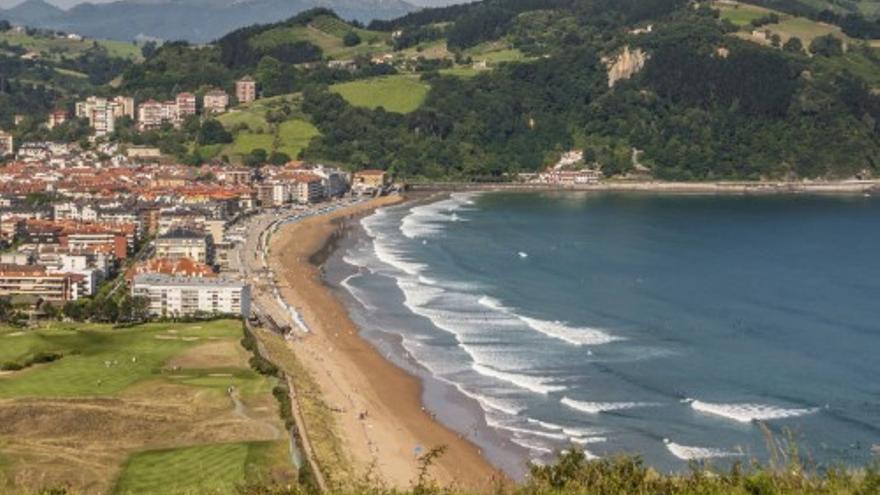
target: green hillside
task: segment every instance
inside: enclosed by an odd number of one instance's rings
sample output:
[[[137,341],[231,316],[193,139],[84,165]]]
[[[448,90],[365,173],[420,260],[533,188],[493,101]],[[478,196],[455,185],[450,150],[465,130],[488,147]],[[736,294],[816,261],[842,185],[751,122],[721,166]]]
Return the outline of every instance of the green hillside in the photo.
[[[111,40],[92,40],[88,39],[78,40],[56,36],[46,33],[37,32],[30,34],[10,31],[0,32],[0,45],[6,43],[11,46],[24,48],[25,50],[39,53],[45,58],[56,60],[64,58],[74,58],[85,54],[96,46],[104,49],[110,57],[121,58],[136,61],[141,59],[141,48],[134,43]]]
[[[429,86],[415,78],[407,76],[384,76],[386,77],[375,78],[337,84],[330,87],[331,91],[340,95],[348,102],[355,106],[373,109],[381,107],[390,112],[407,113],[414,111],[422,104],[429,90]]]
[[[334,59],[347,59],[359,55],[375,53],[383,53],[389,51],[390,34],[354,27],[335,17],[321,14],[303,25],[293,25],[279,26],[262,32],[251,38],[249,42],[252,47],[259,49],[270,49],[294,41],[302,41],[311,43],[319,47],[325,56]],[[361,42],[353,46],[345,46],[344,39],[348,33],[356,33]]]

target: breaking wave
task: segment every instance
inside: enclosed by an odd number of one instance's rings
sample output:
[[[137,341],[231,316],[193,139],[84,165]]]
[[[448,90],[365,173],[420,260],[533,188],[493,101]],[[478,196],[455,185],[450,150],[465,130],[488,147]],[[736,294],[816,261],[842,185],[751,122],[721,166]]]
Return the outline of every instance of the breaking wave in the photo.
[[[472,368],[477,372],[483,375],[513,384],[518,387],[540,394],[545,395],[552,392],[565,390],[566,387],[558,385],[553,385],[554,380],[551,378],[540,377],[529,375],[498,370],[478,363],[473,363]]]
[[[588,327],[570,327],[565,322],[553,321],[547,321],[520,315],[504,305],[497,299],[484,295],[477,301],[484,307],[507,314],[520,320],[530,328],[544,335],[564,341],[575,346],[608,344],[623,339],[611,335],[601,330]]]
[[[816,412],[818,408],[783,408],[770,405],[751,403],[733,403],[729,404],[704,402],[693,399],[686,399],[692,409],[704,413],[721,417],[742,423],[749,423],[755,421],[766,421],[797,417]]]
[[[576,410],[590,414],[596,414],[621,410],[655,406],[655,403],[639,402],[593,402],[573,400],[568,397],[563,397],[560,402],[564,405]]]
[[[676,457],[684,461],[732,457],[741,455],[743,453],[713,448],[689,446],[678,444],[668,439],[664,439],[664,444],[669,452]]]

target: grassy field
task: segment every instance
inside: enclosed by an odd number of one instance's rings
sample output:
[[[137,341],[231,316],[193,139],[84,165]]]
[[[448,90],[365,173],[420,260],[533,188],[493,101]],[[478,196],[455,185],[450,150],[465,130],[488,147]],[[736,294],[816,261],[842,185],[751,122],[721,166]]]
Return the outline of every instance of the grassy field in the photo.
[[[297,157],[300,151],[308,146],[309,141],[314,137],[321,134],[316,127],[307,121],[299,120],[289,120],[279,124],[277,132],[279,142],[277,149],[293,158]]]
[[[269,48],[293,41],[308,41],[320,47],[325,56],[335,59],[346,59],[358,55],[391,51],[387,42],[390,37],[389,33],[373,31],[358,28],[354,28],[343,21],[329,16],[319,16],[306,26],[287,26],[279,27],[263,32],[251,40],[251,45],[257,48]],[[362,41],[359,45],[348,47],[344,46],[343,37],[350,31],[354,31],[359,35]]]
[[[0,33],[0,40],[15,46],[20,46],[28,50],[39,52],[44,56],[54,59],[59,59],[63,56],[77,56],[86,52],[96,42],[107,50],[110,55],[121,58],[128,58],[134,60],[141,60],[140,47],[130,42],[107,40],[83,40],[79,41],[62,38],[57,38],[45,36],[32,36],[22,33],[16,33],[9,31]]]
[[[118,493],[157,493],[170,483],[192,479],[192,469],[209,470],[204,464],[225,448],[238,453],[224,460],[224,475],[214,474],[211,478],[229,489],[244,473],[271,472],[292,480],[295,476],[287,455],[287,442],[271,391],[275,381],[258,374],[248,367],[249,353],[237,343],[242,334],[240,321],[222,320],[196,323],[153,323],[126,329],[112,329],[104,325],[52,323],[33,331],[0,327],[0,363],[26,364],[43,353],[61,354],[60,360],[0,374],[0,493],[18,489],[35,489],[63,484],[92,493],[108,493],[115,485]]]
[[[722,19],[727,19],[742,28],[736,35],[744,39],[766,44],[766,40],[754,38],[751,33],[754,28],[750,25],[752,20],[762,17],[770,13],[775,13],[781,18],[779,23],[765,25],[760,27],[760,31],[767,31],[779,35],[783,43],[792,37],[798,37],[806,47],[817,37],[831,34],[850,44],[859,42],[846,36],[838,26],[818,22],[807,18],[790,15],[785,13],[743,3],[727,2],[715,2],[714,7],[720,10]],[[877,44],[876,40],[869,43],[873,45]]]
[[[296,158],[299,152],[308,145],[309,139],[320,134],[300,110],[301,94],[291,94],[261,99],[220,116],[218,120],[228,129],[233,131],[246,125],[247,130],[236,131],[235,139],[232,144],[218,148],[200,149],[202,156],[216,157],[225,154],[235,161],[239,160],[254,149],[264,149],[269,153],[276,151],[286,153],[292,158]],[[286,108],[288,119],[278,124],[268,123],[267,112],[276,111],[282,108]]]
[[[734,4],[718,2],[714,4],[715,8],[720,10],[721,18],[728,20],[734,24],[741,27],[747,26],[754,20],[765,16],[775,11],[762,7],[746,4]]]
[[[423,102],[429,90],[429,85],[411,76],[386,76],[332,85],[330,90],[339,94],[352,105],[374,109],[381,106],[389,112],[408,113],[417,109]]]
[[[525,55],[517,49],[511,48],[504,43],[500,42],[487,42],[471,48],[465,51],[465,55],[471,57],[474,62],[478,62],[485,61],[489,66],[505,62],[511,62],[525,60]]]
[[[133,495],[146,493],[160,495],[192,492],[197,489],[201,492],[223,491],[247,479],[261,479],[261,468],[276,454],[277,444],[270,442],[240,442],[203,445],[191,447],[150,451],[134,454],[128,460],[112,492],[115,495]]]

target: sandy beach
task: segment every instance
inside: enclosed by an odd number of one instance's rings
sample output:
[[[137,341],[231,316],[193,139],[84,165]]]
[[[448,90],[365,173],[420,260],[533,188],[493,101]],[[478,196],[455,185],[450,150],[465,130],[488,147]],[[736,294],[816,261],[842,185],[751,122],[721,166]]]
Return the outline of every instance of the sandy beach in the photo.
[[[282,227],[272,238],[269,263],[276,276],[282,296],[300,311],[312,333],[288,345],[310,371],[322,390],[324,401],[333,409],[339,433],[358,474],[371,472],[385,483],[395,487],[409,487],[418,476],[418,457],[433,448],[444,446],[447,452],[433,464],[431,476],[441,484],[454,484],[471,489],[486,490],[503,476],[484,459],[476,446],[433,419],[422,405],[422,387],[419,380],[389,362],[371,345],[361,338],[345,307],[322,281],[320,270],[309,261],[315,253],[321,251],[339,227],[338,220],[347,217],[358,217],[376,208],[400,202],[399,196],[381,198]]]

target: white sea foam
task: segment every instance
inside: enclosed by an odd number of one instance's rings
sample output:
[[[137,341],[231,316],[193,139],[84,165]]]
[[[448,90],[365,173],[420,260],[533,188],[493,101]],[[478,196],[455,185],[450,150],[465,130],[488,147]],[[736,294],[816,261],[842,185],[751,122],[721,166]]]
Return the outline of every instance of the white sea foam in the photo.
[[[593,402],[573,400],[568,397],[563,397],[560,402],[564,405],[576,410],[590,414],[596,414],[613,411],[655,406],[657,404],[644,402]]]
[[[564,427],[561,425],[540,420],[533,418],[526,418],[526,421],[533,424],[536,424],[546,429],[550,430],[559,431],[563,431]]]
[[[720,458],[739,456],[743,453],[713,448],[704,447],[688,446],[675,443],[668,439],[664,439],[664,443],[668,451],[678,458],[685,461],[705,459]]]
[[[476,363],[472,363],[472,368],[480,374],[486,376],[510,383],[518,387],[543,395],[553,392],[565,390],[566,386],[556,385],[552,385],[554,379],[504,371]]]
[[[755,421],[765,421],[797,417],[816,412],[818,408],[785,408],[768,405],[752,403],[733,403],[729,404],[719,403],[710,403],[692,399],[687,399],[693,409],[700,412],[714,415],[742,423],[747,423]]]
[[[520,315],[510,308],[506,306],[497,299],[485,295],[479,298],[478,303],[487,308],[504,313],[518,319],[532,329],[549,337],[561,340],[576,346],[591,345],[601,345],[620,340],[622,338],[610,335],[604,331],[588,327],[572,327],[563,322],[555,321],[547,321]]]
[[[553,453],[553,450],[547,447],[542,444],[532,441],[520,438],[513,438],[510,440],[514,443],[532,451],[547,454]]]
[[[401,233],[408,238],[412,239],[436,236],[442,233],[445,223],[467,221],[456,212],[470,204],[469,196],[452,195],[449,199],[411,208],[408,213],[402,220],[399,228]]]
[[[340,285],[360,304],[365,308],[369,310],[374,310],[377,308],[367,302],[364,296],[364,292],[360,289],[351,284],[351,280],[361,275],[356,273],[348,276],[340,282]]]
[[[595,437],[570,437],[571,442],[580,445],[586,445],[599,443],[603,443],[607,441],[607,437],[597,436]]]
[[[485,409],[492,409],[512,416],[516,416],[526,408],[511,401],[499,399],[470,391],[465,388],[461,384],[452,382],[444,379],[446,381],[453,384],[462,394],[475,400]]]
[[[492,424],[493,427],[510,431],[515,433],[561,441],[567,440],[567,436],[560,433],[556,433],[530,429],[504,424]]]
[[[535,330],[548,336],[562,340],[576,346],[589,345],[601,345],[610,343],[621,339],[618,337],[612,336],[600,330],[587,327],[570,327],[566,323],[557,321],[547,321],[521,316],[519,316],[528,326]]]

